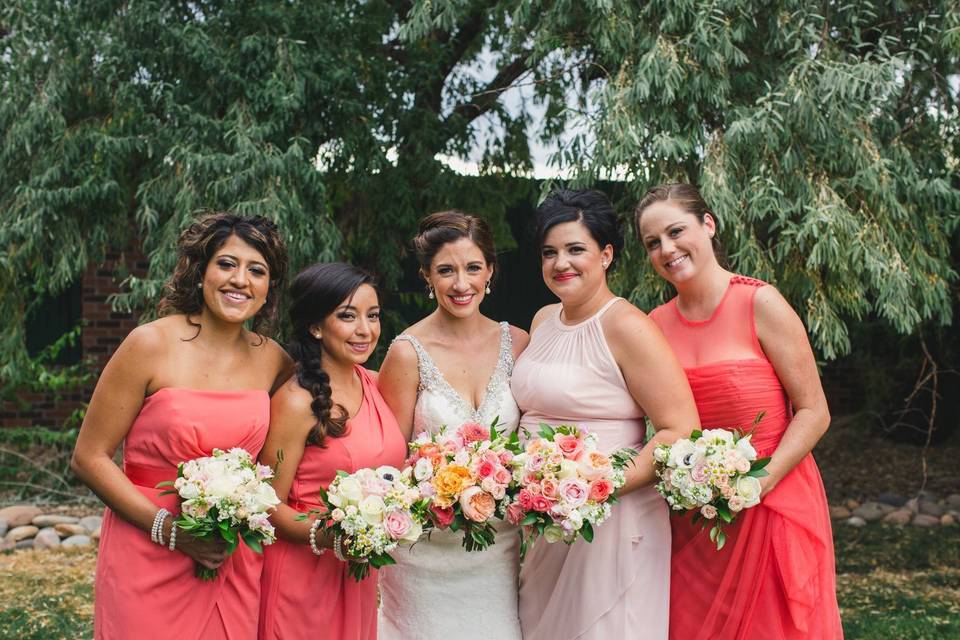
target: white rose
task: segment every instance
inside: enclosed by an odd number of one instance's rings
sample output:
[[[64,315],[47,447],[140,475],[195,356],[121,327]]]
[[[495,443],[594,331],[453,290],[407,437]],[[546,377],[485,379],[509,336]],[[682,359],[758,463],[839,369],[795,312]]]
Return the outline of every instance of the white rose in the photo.
[[[511,461],[511,465],[519,469],[522,469],[528,457],[528,453],[522,452],[514,456]]]
[[[346,516],[345,512],[339,508],[335,508],[331,513],[331,517],[334,521],[339,522],[343,520]]]
[[[255,511],[263,512],[277,505],[280,501],[274,489],[271,484],[261,481],[258,485],[253,495],[254,499]]]
[[[433,466],[430,460],[425,458],[421,458],[415,463],[413,474],[418,482],[422,482],[432,477],[433,473]]]
[[[383,522],[385,506],[383,499],[379,496],[371,495],[363,499],[359,505],[359,512],[366,522],[372,525],[378,525]]]
[[[564,539],[564,531],[559,525],[551,524],[546,527],[543,534],[545,540],[549,543],[555,543]]]
[[[567,521],[571,524],[572,530],[579,530],[583,523],[583,517],[579,511],[579,510],[574,509],[570,511],[567,517]]]
[[[738,441],[735,446],[736,450],[745,458],[750,461],[755,460],[757,455],[757,453],[750,440],[753,435],[747,435]]]
[[[454,456],[453,461],[456,465],[465,466],[469,464],[470,458],[470,452],[466,450],[462,450],[457,452]]]
[[[760,495],[761,489],[759,479],[749,476],[744,476],[737,479],[736,484],[736,493],[744,499],[744,508],[748,508],[754,506],[760,502]]]
[[[732,432],[724,429],[707,429],[702,432],[701,440],[702,439],[709,443],[719,441],[726,445],[731,446],[734,444],[734,436]]]
[[[413,543],[419,539],[423,531],[422,524],[418,520],[414,519],[413,523],[401,540]]]
[[[558,479],[561,480],[571,477],[575,477],[577,475],[578,463],[572,460],[567,459],[563,459],[560,463],[557,475]]]
[[[356,478],[350,477],[341,477],[339,484],[339,494],[349,503],[359,503],[363,496],[363,492],[360,483]]]
[[[240,479],[237,475],[229,473],[214,475],[206,485],[206,493],[217,498],[226,498],[232,495],[237,489],[240,484]]]
[[[177,480],[178,486],[178,490],[179,496],[185,500],[190,500],[200,496],[200,489],[195,483],[189,482],[179,483],[182,478]]]

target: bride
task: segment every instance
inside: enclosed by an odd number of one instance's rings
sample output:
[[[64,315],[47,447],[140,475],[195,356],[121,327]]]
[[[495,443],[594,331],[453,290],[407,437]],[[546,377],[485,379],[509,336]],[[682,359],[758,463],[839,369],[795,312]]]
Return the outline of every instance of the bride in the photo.
[[[423,431],[435,432],[445,425],[456,427],[469,422],[487,425],[499,418],[500,430],[516,430],[520,415],[509,386],[514,361],[529,340],[527,333],[504,322],[498,323],[481,314],[479,308],[485,294],[489,294],[496,258],[490,228],[483,219],[456,211],[434,213],[421,220],[414,246],[431,299],[436,299],[437,309],[395,339],[381,368],[378,384],[408,440]],[[519,538],[515,528],[499,525],[496,543],[484,551],[466,552],[462,546],[462,532],[436,531],[408,551],[394,554],[397,564],[380,570],[382,604],[378,636],[382,640],[473,638],[521,639],[518,609]]]

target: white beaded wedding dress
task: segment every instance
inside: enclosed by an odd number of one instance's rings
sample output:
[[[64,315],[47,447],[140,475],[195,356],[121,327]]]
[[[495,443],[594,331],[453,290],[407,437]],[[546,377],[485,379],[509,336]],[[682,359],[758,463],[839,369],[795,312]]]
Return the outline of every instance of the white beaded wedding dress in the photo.
[[[521,640],[518,610],[519,538],[516,528],[499,522],[496,543],[483,551],[467,552],[462,545],[463,532],[437,531],[408,549],[393,553],[397,564],[380,570],[381,606],[378,633],[379,640],[476,640]],[[487,425],[499,417],[500,430],[510,433],[518,427],[520,414],[510,389],[513,360],[509,325],[504,322],[501,326],[499,358],[480,406],[474,410],[448,383],[427,352],[415,337],[403,334],[395,339],[409,341],[417,352],[420,383],[414,413],[413,436],[423,431],[436,432],[444,425],[457,426],[470,422]]]

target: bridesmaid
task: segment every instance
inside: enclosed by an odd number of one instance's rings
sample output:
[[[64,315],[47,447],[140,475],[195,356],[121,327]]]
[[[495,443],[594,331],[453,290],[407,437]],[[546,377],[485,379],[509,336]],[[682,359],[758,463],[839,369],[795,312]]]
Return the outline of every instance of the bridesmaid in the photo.
[[[296,375],[280,388],[272,399],[270,429],[260,460],[276,469],[275,488],[282,503],[272,517],[279,540],[265,549],[259,638],[264,640],[326,637],[347,640],[371,640],[377,637],[377,571],[358,584],[348,573],[346,564],[327,551],[334,543],[317,532],[318,520],[296,520],[297,515],[320,507],[319,491],[332,481],[338,470],[349,472],[386,465],[402,467],[407,446],[394,417],[376,387],[374,375],[361,366],[372,354],[381,333],[378,295],[368,274],[345,263],[313,264],[298,275],[292,283],[290,314],[292,333],[289,348],[296,363]]]
[[[596,191],[558,190],[549,196],[537,210],[537,232],[544,282],[561,302],[541,309],[532,322],[530,343],[515,365],[512,388],[523,415],[520,426],[535,434],[539,422],[578,424],[598,434],[600,447],[608,452],[627,445],[641,450],[633,465],[627,468],[627,481],[609,519],[597,528],[593,543],[578,541],[571,546],[538,541],[527,555],[520,573],[520,612],[524,640],[636,638],[663,640],[668,632],[670,529],[666,504],[655,491],[652,452],[657,445],[688,436],[699,425],[693,398],[681,369],[659,330],[644,313],[609,291],[606,274],[615,266],[623,241],[620,222],[606,196]],[[657,431],[645,445],[645,415],[651,419]]]
[[[650,189],[635,209],[638,232],[656,272],[675,287],[679,295],[650,313],[685,366],[703,426],[749,428],[760,410],[766,413],[753,432],[752,442],[759,456],[773,456],[761,481],[762,503],[740,515],[723,550],[717,553],[705,532],[692,527],[688,518],[674,518],[670,637],[685,640],[837,638],[843,637],[835,591],[834,552],[825,491],[811,451],[828,427],[830,417],[811,348],[801,320],[775,288],[760,281],[731,273],[718,263],[717,219],[694,186],[670,183]]]
[[[274,315],[287,264],[286,251],[274,223],[260,217],[246,218],[219,212],[203,218],[184,231],[178,242],[179,259],[159,307],[161,318],[137,328],[128,335],[103,369],[89,405],[72,458],[72,470],[106,503],[95,582],[94,631],[96,639],[205,639],[214,638],[249,639],[256,637],[262,557],[243,545],[225,560],[224,545],[199,541],[183,530],[172,536],[173,518],[167,513],[179,511],[175,495],[159,496],[158,482],[176,479],[178,462],[210,455],[213,449],[243,448],[255,455],[263,444],[269,421],[269,395],[289,371],[289,358],[276,343],[254,331]],[[194,578],[194,562],[219,570],[217,578],[208,582]],[[114,453],[123,442],[123,470],[113,464]],[[152,541],[150,533],[154,524],[162,525],[159,539]],[[243,326],[251,320],[253,332]]]

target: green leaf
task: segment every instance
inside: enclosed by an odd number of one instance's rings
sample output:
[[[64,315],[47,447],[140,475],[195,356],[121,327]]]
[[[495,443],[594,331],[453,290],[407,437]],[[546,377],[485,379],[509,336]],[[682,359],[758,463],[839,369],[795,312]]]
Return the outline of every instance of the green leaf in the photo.
[[[530,512],[521,520],[520,525],[523,526],[528,526],[533,525],[540,520],[540,515],[536,512]]]
[[[585,541],[589,543],[593,541],[594,537],[594,531],[591,523],[585,520],[582,525],[580,531],[581,536]]]

